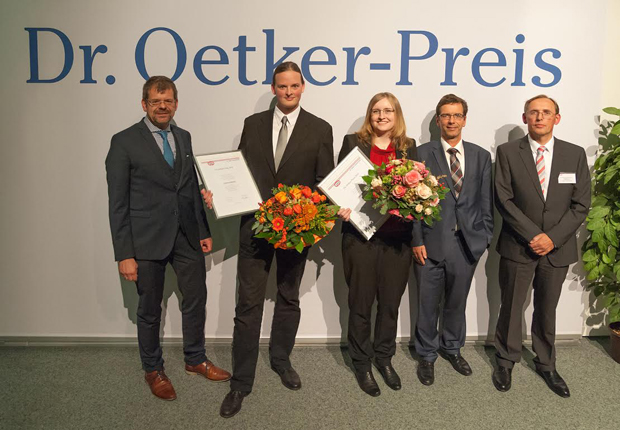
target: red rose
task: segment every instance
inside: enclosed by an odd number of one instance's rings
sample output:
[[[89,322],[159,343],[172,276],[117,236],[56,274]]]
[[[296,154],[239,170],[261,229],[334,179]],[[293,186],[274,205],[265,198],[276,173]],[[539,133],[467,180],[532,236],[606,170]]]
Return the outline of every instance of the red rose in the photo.
[[[286,207],[283,212],[283,213],[285,216],[289,216],[292,215],[293,211],[290,207]]]
[[[301,205],[297,204],[296,203],[293,207],[294,212],[298,214],[300,214],[302,211]]]
[[[386,167],[386,173],[389,174],[390,174],[393,169],[394,169],[394,165],[390,164],[389,163]]]
[[[310,198],[312,194],[312,190],[308,187],[304,187],[301,191],[302,191],[302,193],[306,198]]]
[[[313,203],[318,203],[322,200],[320,195],[316,194],[317,195],[313,195],[312,198]]]

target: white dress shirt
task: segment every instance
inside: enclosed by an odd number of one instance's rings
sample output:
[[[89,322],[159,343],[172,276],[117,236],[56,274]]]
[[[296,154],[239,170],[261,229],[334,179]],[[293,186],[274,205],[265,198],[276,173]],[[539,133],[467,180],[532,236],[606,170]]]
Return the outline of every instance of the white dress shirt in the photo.
[[[284,115],[280,109],[275,105],[273,120],[272,139],[273,154],[275,158],[276,149],[279,133],[282,126],[282,119]],[[294,111],[287,115],[287,132],[288,130],[287,144],[292,133],[300,112],[300,108],[299,104]]]
[[[465,162],[463,142],[462,138],[454,147],[459,153],[455,154],[460,164],[461,171],[464,179],[465,175]],[[448,149],[453,148],[452,146],[445,141],[442,136],[441,142],[448,166],[450,171],[451,162],[450,161],[450,154],[448,153]]]

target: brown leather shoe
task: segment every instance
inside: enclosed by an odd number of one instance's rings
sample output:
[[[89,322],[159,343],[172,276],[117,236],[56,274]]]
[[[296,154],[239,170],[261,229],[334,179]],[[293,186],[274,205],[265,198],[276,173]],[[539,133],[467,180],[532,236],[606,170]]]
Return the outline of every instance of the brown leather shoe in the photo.
[[[166,375],[163,370],[157,370],[145,373],[145,379],[151,390],[154,395],[159,398],[170,401],[176,399],[176,393],[170,380]]]
[[[231,374],[227,371],[214,365],[211,361],[207,360],[200,364],[195,366],[185,365],[185,370],[187,374],[194,375],[203,375],[206,379],[217,382],[223,382],[227,381],[231,379]]]

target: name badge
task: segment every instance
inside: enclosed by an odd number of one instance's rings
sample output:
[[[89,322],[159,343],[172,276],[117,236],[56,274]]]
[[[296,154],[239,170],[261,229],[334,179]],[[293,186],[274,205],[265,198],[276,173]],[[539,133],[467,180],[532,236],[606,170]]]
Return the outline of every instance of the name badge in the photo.
[[[574,173],[569,173],[561,172],[558,177],[558,183],[561,184],[576,184],[576,174]]]

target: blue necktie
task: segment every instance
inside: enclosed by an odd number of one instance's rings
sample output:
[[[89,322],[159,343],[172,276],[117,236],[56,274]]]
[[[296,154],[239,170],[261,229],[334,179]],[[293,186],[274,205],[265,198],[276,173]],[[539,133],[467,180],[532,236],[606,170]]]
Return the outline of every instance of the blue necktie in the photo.
[[[164,130],[162,130],[155,132],[157,133],[162,137],[163,141],[163,154],[164,158],[166,161],[170,166],[170,167],[174,167],[174,156],[170,145],[168,140],[167,135],[168,132]]]

